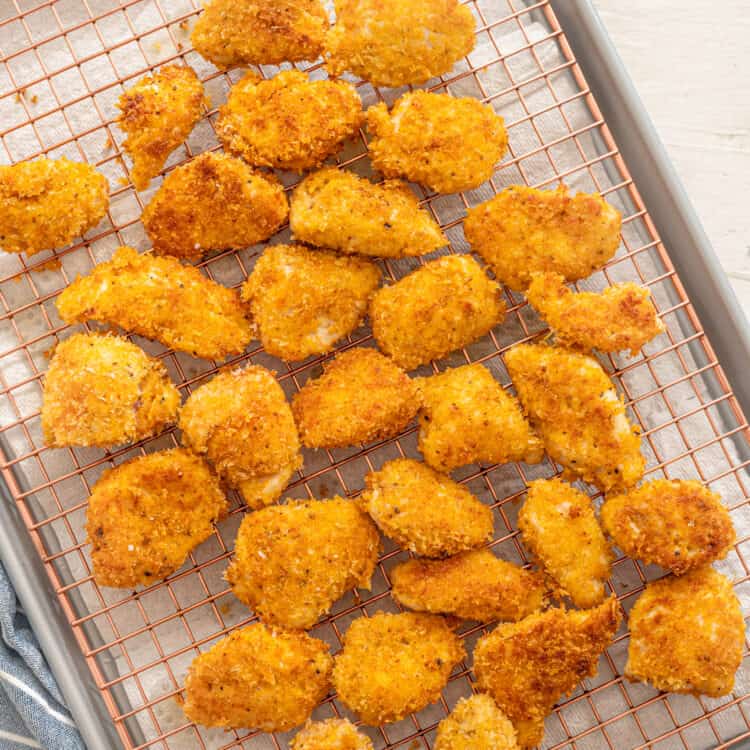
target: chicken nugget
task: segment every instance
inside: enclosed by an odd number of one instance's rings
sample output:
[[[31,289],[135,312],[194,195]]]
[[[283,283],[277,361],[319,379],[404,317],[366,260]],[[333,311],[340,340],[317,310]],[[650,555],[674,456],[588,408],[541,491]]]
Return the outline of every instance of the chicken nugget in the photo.
[[[377,86],[398,87],[403,85],[424,83],[431,78],[448,72],[459,59],[469,54],[475,45],[475,23],[470,10],[456,0],[335,0],[336,22],[326,35],[325,44],[326,66],[330,74],[337,75],[349,71]]]
[[[679,577],[670,576],[648,584],[629,614],[630,641],[624,675],[630,680],[648,682],[657,690],[720,697],[732,692],[736,672],[741,664],[744,646],[745,625],[739,601],[728,578],[706,565]]]
[[[196,658],[191,664],[185,683],[184,712],[191,721],[210,727],[239,728],[253,728],[268,732],[286,732],[308,720],[314,708],[329,691],[333,661],[326,643],[303,632],[269,627],[256,623],[233,632]]]
[[[373,348],[352,348],[340,354],[324,368],[324,373],[316,379],[308,381],[293,398],[292,409],[304,445],[313,448],[326,448],[341,447],[390,438],[398,434],[414,417],[418,408],[417,389],[413,381],[398,367]]]
[[[478,694],[459,700],[450,715],[439,723],[435,740],[434,750],[518,750],[515,729],[509,720],[488,695]]]
[[[377,185],[348,171],[326,168],[308,176],[292,193],[289,221],[291,230],[297,240],[323,247],[329,247],[343,252],[388,258],[412,257],[429,253],[448,244],[439,226],[426,211],[420,209],[418,200],[405,183],[395,180],[389,180]]]
[[[516,623],[502,624],[478,641],[474,653],[474,668],[478,689],[489,694],[514,725],[520,748],[530,748],[542,743],[544,732],[544,720],[559,699],[573,691],[582,679],[596,674],[599,657],[612,640],[620,622],[620,613],[616,598],[611,597],[594,609],[572,611],[556,608],[532,615]]]
[[[91,553],[94,579],[99,585],[120,588],[131,588],[140,584],[149,585],[164,578],[179,569],[190,552],[213,534],[213,524],[228,512],[227,502],[216,478],[203,460],[184,449],[176,448],[135,458],[106,471],[94,485],[89,501],[86,526],[88,540],[92,546]]]
[[[370,299],[380,283],[381,272],[374,263],[363,258],[342,256],[332,251],[310,249],[302,245],[275,245],[267,248],[257,262],[242,290],[242,299],[249,304],[252,322],[267,353],[289,361],[302,360],[309,356],[327,353],[333,349],[335,342],[351,333],[362,323]]]
[[[252,365],[221,372],[190,395],[180,412],[179,423],[184,444],[200,455],[205,455],[222,479],[239,491],[250,508],[257,509],[270,504],[278,499],[294,473],[302,465],[298,434],[290,408],[283,391],[273,373],[260,366]]]
[[[372,742],[368,737],[358,732],[355,726],[348,719],[333,718],[318,722],[308,722],[305,726],[292,740],[290,744],[290,750],[373,750]]]
[[[194,260],[211,251],[244,248],[267,239],[279,230],[288,217],[288,203],[282,184],[272,175],[254,171],[242,161],[225,154],[207,152],[198,156],[186,164],[177,168],[168,175],[143,212],[142,221],[156,252]]]
[[[537,463],[542,459],[543,451],[541,440],[537,437],[524,417],[516,399],[507,393],[493,377],[489,370],[480,364],[473,364],[447,370],[431,377],[416,379],[422,404],[419,414],[419,448],[428,464],[439,471],[447,472],[457,467],[473,463],[504,463],[514,461]]]
[[[30,256],[43,250],[60,248],[97,225],[104,216],[109,206],[109,192],[106,178],[89,165],[62,158],[56,160],[40,158],[12,165],[0,165],[0,215],[2,219],[0,230],[0,248],[6,252],[25,253]]]
[[[531,282],[531,274],[536,271],[549,271],[561,274],[566,281],[575,281],[586,277],[604,265],[614,254],[620,242],[621,214],[599,195],[579,193],[572,196],[564,185],[553,191],[544,191],[522,186],[511,186],[489,200],[468,210],[464,225],[465,236],[471,246],[491,267],[499,281],[517,291],[524,291]]]
[[[511,348],[505,355],[505,362],[525,411],[534,427],[540,434],[551,457],[566,468],[566,475],[580,478],[606,492],[631,487],[643,476],[645,461],[640,449],[639,429],[631,424],[626,416],[625,407],[613,384],[597,360],[590,356],[543,344],[522,344]]]
[[[441,616],[418,613],[394,614],[379,612],[372,617],[361,617],[351,624],[343,639],[343,648],[336,657],[333,672],[333,681],[340,700],[366,724],[373,726],[398,721],[438,700],[454,666],[466,656],[462,642]]]
[[[162,169],[168,157],[189,135],[209,104],[201,82],[192,68],[187,66],[165,65],[154,75],[146,75],[120,97],[118,104],[121,113],[117,122],[126,135],[123,147],[134,162],[129,176],[137,190],[145,190],[153,177],[157,176]]]
[[[120,247],[110,260],[96,265],[87,277],[79,277],[60,294],[56,303],[60,317],[68,324],[97,320],[117,326],[196,357],[219,360],[243,352],[251,339],[250,325],[237,291],[219,285],[192,267],[183,265],[174,258],[157,256],[150,253],[140,254],[131,247]]]

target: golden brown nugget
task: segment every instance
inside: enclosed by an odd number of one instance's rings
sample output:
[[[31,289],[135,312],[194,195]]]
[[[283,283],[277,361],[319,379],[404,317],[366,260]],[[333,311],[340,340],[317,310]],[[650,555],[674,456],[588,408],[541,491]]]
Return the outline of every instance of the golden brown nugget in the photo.
[[[231,633],[193,661],[186,678],[184,712],[191,721],[210,727],[251,728],[269,732],[284,732],[304,723],[329,690],[333,661],[327,644],[302,632],[269,627],[256,623]]]
[[[566,477],[579,477],[606,492],[625,489],[632,486],[644,475],[645,461],[640,449],[639,429],[628,421],[623,402],[609,378],[597,360],[590,356],[543,344],[523,344],[511,348],[505,355],[505,362],[525,411],[532,424],[542,437],[546,449],[552,458],[566,468]]]
[[[198,454],[206,456],[221,478],[232,487],[238,489],[251,509],[258,509],[278,499],[294,473],[302,465],[298,434],[288,402],[273,373],[260,366],[251,365],[221,372],[190,395],[180,412],[179,423],[184,444]]]
[[[69,324],[95,320],[118,326],[126,330],[157,341],[168,347],[207,359],[223,360],[229,355],[243,352],[251,339],[250,325],[238,293],[214,282],[192,267],[183,265],[174,258],[157,256],[149,253],[141,254],[129,247],[120,247],[110,260],[96,265],[88,276],[79,277],[60,294],[56,304],[61,318]]]
[[[491,267],[499,281],[517,291],[524,291],[531,282],[531,274],[536,271],[558,272],[567,282],[582,279],[603,266],[614,254],[619,244],[621,214],[597,194],[570,194],[564,185],[553,191],[543,191],[523,186],[511,186],[488,201],[468,210],[464,225],[465,236],[471,246]]]
[[[212,535],[215,523],[227,513],[228,506],[217,480],[203,460],[186,450],[178,448],[135,458],[106,471],[94,485],[89,501],[86,527],[88,540],[92,546],[91,553],[94,579],[99,585],[120,588],[131,588],[141,584],[149,585],[164,578],[179,569],[192,549]]]
[[[447,718],[439,723],[435,740],[434,750],[518,750],[515,729],[509,720],[488,695],[477,694],[467,698],[462,698]]]
[[[318,722],[308,722],[305,726],[292,740],[290,744],[290,750],[373,750],[372,742],[368,737],[358,732],[356,727],[346,719],[333,718]]]
[[[292,409],[304,445],[313,448],[328,448],[341,447],[390,438],[401,432],[416,414],[418,407],[417,389],[413,381],[398,367],[373,348],[352,348],[340,354],[327,365],[319,378],[307,382],[293,398]]]
[[[418,200],[405,183],[395,180],[389,180],[377,185],[348,171],[327,167],[307,177],[292,193],[290,213],[290,227],[297,240],[319,246],[332,248],[343,252],[388,258],[412,257],[429,253],[448,244],[439,226],[426,211],[420,209]]]
[[[450,71],[456,61],[468,54],[475,45],[475,24],[470,9],[455,0],[335,0],[336,22],[327,34],[325,42],[326,65],[330,74],[337,75],[349,71],[377,86],[399,87],[403,85],[424,83],[431,78]]]
[[[142,221],[152,243],[155,252],[195,260],[209,251],[245,248],[267,239],[279,230],[288,217],[288,202],[281,183],[272,175],[254,171],[242,161],[225,154],[207,152],[169,173],[143,212]]]
[[[502,117],[498,116],[490,106],[470,97],[455,98],[447,94],[435,94],[419,90],[406,93],[397,100],[389,113],[386,103],[380,103],[367,109],[367,126],[372,139],[367,147],[374,167],[386,177],[397,177],[421,184],[438,193],[453,193],[478,187],[492,176],[495,166],[505,154],[507,147],[507,135]]]
[[[516,399],[507,393],[493,377],[489,370],[480,364],[473,364],[447,370],[433,377],[416,379],[420,392],[422,405],[419,415],[419,448],[428,464],[439,471],[448,472],[457,467],[473,463],[504,463],[514,461],[539,462],[543,454],[542,444],[524,417]]]
[[[438,700],[454,666],[466,656],[461,641],[448,626],[444,619],[436,615],[413,613],[392,614],[379,612],[370,618],[362,617],[353,622],[344,636],[343,647],[336,657],[333,673],[333,681],[340,700],[366,724],[373,726],[398,721]]]
[[[725,557],[736,540],[735,530],[729,513],[719,496],[697,481],[656,479],[626,493],[608,497],[601,510],[602,525],[618,547],[630,557],[638,558],[649,564],[655,563],[680,576],[692,569]]]
[[[416,460],[403,458],[386,462],[380,470],[368,473],[365,478],[366,487],[359,499],[360,506],[371,516],[382,532],[404,548],[422,556],[441,557],[480,546],[491,538],[493,530],[493,517],[491,509],[482,503],[463,486]]]
[[[158,175],[170,154],[187,138],[209,104],[201,83],[193,69],[187,66],[167,65],[154,74],[145,76],[119,98],[118,106],[121,112],[117,122],[127,137],[123,143],[123,148],[133,161],[130,177],[137,190],[143,190],[147,188],[152,178]]]
[[[0,215],[2,219],[0,230],[0,248],[6,252],[25,253],[30,256],[43,250],[60,248],[97,225],[104,216],[109,206],[109,192],[106,178],[89,165],[62,158],[56,160],[41,158],[12,165],[0,165]]]
[[[433,260],[390,286],[385,287],[376,293],[371,302],[370,315],[373,334],[380,349],[407,371],[446,355],[475,341],[504,320],[506,311],[501,288],[487,276],[482,268],[470,255],[452,255]]]
[[[308,248],[302,245],[275,245],[267,248],[257,262],[242,290],[242,299],[249,304],[252,322],[267,353],[289,361],[299,360],[331,351],[337,341],[351,333],[363,322],[370,299],[380,283],[381,273],[374,263],[363,258],[342,256],[332,251]]]
[[[736,672],[741,664],[744,645],[745,625],[739,601],[733,590],[731,580],[705,565],[679,577],[668,577],[648,584],[632,609],[629,617],[630,639],[625,675],[628,679],[648,682],[657,690],[715,697],[727,695],[732,691]]]
[[[518,745],[522,748],[534,747],[542,742],[544,731],[544,720],[559,699],[573,691],[582,679],[595,675],[599,657],[612,640],[620,621],[620,613],[616,598],[612,597],[594,609],[569,611],[558,608],[531,615],[517,623],[502,624],[478,641],[474,654],[474,668],[478,689],[489,694],[514,725],[518,736]]]

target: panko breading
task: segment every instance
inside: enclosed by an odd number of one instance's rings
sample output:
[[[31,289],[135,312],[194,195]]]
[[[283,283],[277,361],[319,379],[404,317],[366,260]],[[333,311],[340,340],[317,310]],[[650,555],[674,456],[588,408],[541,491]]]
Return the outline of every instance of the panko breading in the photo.
[[[157,256],[151,253],[141,254],[129,247],[120,247],[109,261],[96,265],[88,276],[79,277],[60,294],[56,303],[60,317],[68,324],[97,320],[117,326],[196,357],[219,360],[243,352],[251,339],[250,325],[238,293],[220,285],[200,273],[196,268],[183,265],[174,258]]]
[[[480,364],[473,364],[447,370],[431,377],[416,379],[421,396],[419,448],[428,464],[439,471],[447,472],[457,467],[473,463],[504,463],[514,461],[539,462],[543,454],[542,444],[524,417],[516,399],[507,393],[493,377],[489,370]]]
[[[488,201],[468,210],[464,225],[465,236],[471,246],[490,266],[499,280],[514,290],[524,291],[531,282],[531,274],[536,271],[549,271],[559,273],[568,281],[580,280],[603,266],[614,254],[618,246],[621,221],[620,213],[597,194],[570,194],[564,185],[553,191],[544,191],[522,186],[511,186]]]
[[[590,356],[543,344],[522,344],[511,348],[505,355],[505,362],[525,411],[543,439],[550,456],[564,466],[569,476],[576,476],[606,492],[631,487],[643,476],[645,461],[640,449],[639,429],[628,421],[624,405],[613,384],[597,360]]]
[[[348,71],[376,86],[398,87],[403,85],[424,83],[431,78],[448,72],[458,60],[471,52],[475,43],[475,24],[470,9],[455,0],[335,0],[336,24],[328,31],[325,41],[326,68],[333,76]]]
[[[434,750],[518,750],[515,730],[511,722],[488,695],[477,694],[467,698],[462,698],[450,714],[439,723],[435,740]]]
[[[108,183],[105,177],[88,164],[74,162],[64,158],[55,160],[41,158],[12,165],[0,165],[0,214],[2,221],[0,228],[0,248],[7,252],[34,254],[44,250],[62,247],[98,224],[105,214],[109,205]]]
[[[184,449],[177,448],[137,457],[106,471],[94,485],[89,501],[86,526],[88,539],[92,546],[93,576],[98,585],[129,589],[140,584],[148,585],[164,578],[180,568],[190,551],[212,535],[214,523],[225,515],[228,509],[227,502],[216,478],[203,460]]]
[[[594,609],[569,611],[557,608],[531,615],[517,623],[502,624],[478,641],[474,653],[474,668],[478,689],[489,694],[514,725],[518,735],[518,746],[529,749],[541,743],[544,733],[544,720],[560,697],[573,691],[581,680],[596,673],[599,656],[607,648],[619,625],[620,613],[616,598],[612,597]]]
[[[446,94],[435,94],[419,90],[406,93],[396,101],[389,115],[386,103],[380,103],[369,108],[366,113],[368,130],[372,137],[368,147],[373,166],[386,177],[399,177],[421,184],[438,193],[453,193],[478,187],[492,176],[495,164],[500,161],[507,149],[507,135],[502,117],[498,116],[491,107],[471,97],[456,98]]]
[[[205,455],[222,479],[239,491],[250,508],[257,509],[270,504],[278,499],[295,471],[302,465],[298,434],[290,408],[283,391],[271,372],[260,366],[252,365],[221,372],[190,395],[180,412],[179,423],[184,444],[200,455]]]
[[[745,626],[740,604],[729,579],[706,565],[679,577],[668,577],[648,584],[629,614],[630,641],[625,675],[628,679],[647,682],[659,690],[717,697],[729,694],[733,689],[735,674],[741,664],[744,645]]]
[[[368,512],[383,533],[407,550],[429,557],[441,557],[480,546],[491,538],[493,530],[493,517],[491,509],[476,498],[463,486],[416,460],[404,458],[386,462],[380,470],[368,473],[365,478],[366,486],[359,499],[360,506]]]
[[[345,252],[385,258],[397,258],[424,255],[448,244],[439,226],[426,211],[420,209],[418,200],[405,183],[395,180],[389,180],[377,185],[348,171],[327,167],[307,177],[292,193],[290,213],[290,227],[296,240]]]
[[[330,500],[298,501],[267,508],[245,515],[237,536],[234,557],[226,572],[226,577],[236,597],[252,609],[267,623],[300,629],[310,629],[347,590],[357,587],[369,589],[379,552],[380,540],[376,529],[368,517],[351,501],[337,497]]]
[[[338,151],[346,140],[355,136],[364,119],[360,97],[352,84],[342,80],[309,80],[305,74],[295,70],[281,72],[269,80],[264,80],[251,71],[230,89],[227,103],[220,108],[216,128],[217,134],[225,148],[255,166],[292,170],[299,172],[317,167]]]
[[[290,750],[373,750],[372,742],[368,737],[358,732],[355,726],[348,719],[333,718],[318,722],[308,722],[290,742]]]
[[[193,69],[187,66],[167,65],[154,74],[143,77],[120,97],[118,104],[121,114],[117,122],[127,137],[122,146],[134,162],[129,176],[137,190],[146,190],[152,178],[159,174],[169,156],[189,135],[209,104],[201,83]]]
[[[367,348],[354,348],[340,354],[324,368],[324,372],[319,378],[307,382],[293,398],[292,409],[304,445],[313,448],[333,448],[386,439],[397,435],[414,417],[418,408],[417,388],[412,380],[398,367],[377,351]]]
[[[280,229],[288,217],[288,202],[281,183],[272,175],[256,172],[240,160],[224,154],[209,152],[202,154],[169,174],[143,212],[142,221],[156,252],[196,260],[209,251],[245,248],[267,239]]]
[[[267,248],[257,262],[242,290],[242,299],[249,304],[251,320],[266,351],[270,354],[289,361],[301,360],[309,356],[327,353],[333,349],[335,342],[354,331],[362,323],[370,299],[380,283],[381,273],[375,264],[363,258],[342,256],[332,251],[314,250],[301,245],[275,245]]]
[[[475,341],[504,320],[506,311],[501,288],[487,276],[479,264],[469,255],[452,255],[432,260],[392,285],[379,290],[372,299],[370,313],[373,335],[380,349],[407,371],[446,355]]]
[[[190,720],[208,727],[253,728],[268,732],[288,731],[308,720],[314,708],[329,691],[333,661],[327,644],[302,632],[269,627],[256,623],[231,633],[193,661],[186,678],[183,710]]]
[[[608,497],[601,510],[602,525],[615,542],[628,556],[641,559],[648,564],[656,563],[678,575],[705,564],[724,558],[737,539],[730,515],[719,496],[697,481],[656,479],[626,493]]]
[[[344,636],[343,648],[336,657],[333,672],[333,681],[340,700],[366,724],[373,726],[398,721],[438,700],[454,666],[466,656],[461,642],[441,616],[418,613],[393,614],[379,612],[370,618],[362,617],[353,622]]]

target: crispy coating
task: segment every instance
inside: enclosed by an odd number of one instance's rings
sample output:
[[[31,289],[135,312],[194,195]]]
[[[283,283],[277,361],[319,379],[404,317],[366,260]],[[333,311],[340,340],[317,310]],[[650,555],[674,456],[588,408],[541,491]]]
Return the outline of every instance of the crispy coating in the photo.
[[[378,257],[397,258],[424,255],[448,244],[439,226],[426,211],[420,210],[418,200],[405,183],[395,180],[389,180],[377,185],[348,171],[326,168],[307,177],[292,193],[290,213],[290,227],[297,240],[323,247],[328,247],[344,252]]]
[[[0,248],[6,252],[25,253],[30,256],[43,250],[62,247],[98,224],[105,214],[109,205],[109,192],[106,178],[89,165],[62,158],[56,160],[41,158],[12,165],[0,165],[0,215],[2,219],[0,230]]]
[[[343,648],[336,657],[333,673],[333,680],[340,700],[366,724],[373,726],[398,721],[438,700],[454,666],[466,656],[461,642],[441,616],[418,613],[394,614],[379,612],[370,618],[362,617],[353,622],[344,636]]]
[[[438,726],[434,750],[518,750],[515,730],[509,720],[488,695],[477,694],[467,698],[462,698],[447,718],[443,719]]]
[[[630,638],[628,658],[624,674],[628,679],[648,682],[659,690],[717,697],[729,694],[733,689],[735,674],[742,661],[745,627],[739,601],[733,590],[731,581],[707,565],[679,577],[668,577],[648,584],[632,609],[629,616]]]
[[[475,341],[504,320],[506,311],[501,288],[487,276],[481,266],[470,255],[450,255],[431,261],[394,284],[383,288],[374,295],[370,308],[370,317],[374,337],[380,349],[407,371],[446,355]]]
[[[176,448],[135,458],[106,471],[96,483],[89,499],[86,528],[91,550],[94,578],[98,585],[129,589],[140,584],[148,585],[164,578],[180,568],[191,550],[212,535],[214,523],[226,514],[228,506],[217,480],[203,460],[184,449]]]
[[[325,696],[329,689],[333,661],[327,644],[302,632],[268,627],[260,622],[231,633],[193,661],[186,678],[183,710],[190,720],[208,727],[255,728],[267,732],[287,731],[307,721],[313,709]]]
[[[590,356],[542,344],[523,344],[511,348],[505,355],[505,362],[525,411],[534,427],[538,430],[551,457],[567,469],[567,475],[581,478],[606,492],[632,487],[644,474],[645,460],[640,450],[639,430],[628,421],[624,404],[611,381],[597,360]]]
[[[539,462],[543,454],[542,444],[524,417],[516,399],[507,393],[493,377],[489,370],[480,364],[473,364],[447,370],[433,377],[416,379],[421,396],[422,406],[419,416],[419,448],[428,464],[437,470],[447,472],[457,467],[473,463],[504,463],[514,461]]]
[[[368,737],[358,732],[355,726],[348,719],[333,718],[318,722],[308,722],[305,726],[292,740],[290,744],[290,750],[373,750],[372,742]]]
[[[580,280],[603,266],[614,254],[619,244],[621,214],[597,194],[570,194],[564,185],[553,191],[544,191],[522,186],[511,186],[488,201],[468,210],[464,225],[465,236],[472,247],[491,267],[498,279],[514,290],[524,291],[531,282],[531,274],[536,271],[549,271],[559,273],[568,281]]]
[[[572,692],[581,680],[596,673],[599,656],[610,643],[620,622],[620,614],[616,598],[612,597],[594,609],[569,611],[558,608],[531,615],[517,623],[502,624],[478,641],[474,654],[474,669],[479,690],[488,693],[512,722],[518,734],[518,746],[529,749],[541,743],[544,732],[544,720],[561,697]]]
[[[390,438],[398,434],[414,417],[418,409],[417,388],[413,381],[398,367],[377,351],[367,348],[354,348],[340,354],[324,368],[324,372],[319,378],[307,382],[293,398],[292,409],[304,445],[313,448],[341,447]]]
[[[242,299],[249,304],[252,322],[267,353],[289,361],[301,360],[309,356],[327,353],[334,348],[335,342],[354,331],[362,323],[370,299],[380,283],[381,273],[375,264],[363,258],[342,256],[332,251],[310,249],[302,245],[274,245],[266,249],[256,264],[242,290]]]
[[[45,377],[41,418],[45,442],[50,447],[79,446],[107,447],[135,441],[157,434],[176,420],[181,398],[178,390],[171,382],[164,366],[159,360],[147,356],[139,347],[118,336],[92,334],[75,334],[57,346]]]
[[[491,538],[493,530],[493,518],[491,509],[476,498],[463,486],[416,460],[403,458],[387,462],[377,471],[368,473],[365,478],[366,486],[359,500],[361,506],[371,516],[382,532],[404,548],[421,555],[432,557],[441,557],[480,546]]]
[[[170,172],[143,212],[142,221],[156,252],[194,260],[211,251],[244,248],[267,239],[279,230],[288,217],[288,202],[281,183],[272,175],[254,171],[242,161],[225,154],[206,152]]]

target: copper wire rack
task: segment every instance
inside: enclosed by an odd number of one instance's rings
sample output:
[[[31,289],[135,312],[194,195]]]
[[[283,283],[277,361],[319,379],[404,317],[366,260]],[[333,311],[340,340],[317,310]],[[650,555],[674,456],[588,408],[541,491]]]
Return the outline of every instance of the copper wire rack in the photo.
[[[207,730],[186,721],[178,702],[191,659],[231,630],[253,620],[252,614],[232,597],[223,575],[245,507],[233,496],[231,514],[173,576],[140,591],[101,589],[94,582],[83,528],[88,494],[103,470],[136,455],[178,444],[174,430],[146,442],[109,451],[45,448],[40,428],[41,387],[51,348],[72,331],[57,316],[54,299],[67,284],[124,245],[148,248],[139,215],[160,181],[138,194],[130,183],[114,106],[121,92],[147,72],[173,60],[193,66],[214,102],[187,142],[170,157],[167,170],[218,144],[213,127],[217,109],[242,71],[219,72],[190,48],[189,31],[199,12],[199,0],[0,0],[0,163],[11,163],[43,155],[88,161],[109,177],[112,199],[107,218],[83,240],[52,254],[0,256],[0,434],[5,454],[1,469],[125,748],[287,748],[291,734],[271,736],[255,732]],[[419,195],[450,238],[450,252],[468,252],[461,225],[466,209],[513,183],[549,188],[563,181],[577,189],[600,192],[623,213],[622,244],[614,260],[578,287],[598,290],[618,281],[633,280],[648,286],[668,329],[636,356],[619,355],[600,358],[624,396],[632,418],[642,426],[648,477],[698,478],[722,495],[738,529],[738,543],[718,569],[730,576],[748,613],[749,453],[748,426],[557,21],[548,1],[471,0],[478,36],[476,49],[449,74],[426,84],[429,90],[473,96],[492,104],[505,119],[511,148],[488,186],[456,196]],[[598,674],[561,703],[547,722],[545,748],[723,748],[750,734],[750,671],[746,656],[733,694],[720,700],[663,694],[621,678],[629,639],[623,627],[601,660]],[[364,473],[399,455],[418,456],[414,425],[395,440],[342,450],[305,452],[305,464],[286,492],[291,497],[353,496],[362,489]],[[497,532],[492,546],[500,556],[524,564],[529,563],[515,527],[518,505],[527,481],[559,472],[548,460],[542,465],[471,466],[454,475],[495,511]],[[419,373],[471,362],[484,362],[504,385],[511,386],[501,355],[513,344],[546,335],[546,329],[521,296],[505,291],[509,317],[490,336]],[[407,554],[386,542],[370,591],[351,591],[311,632],[339,650],[342,634],[354,618],[399,609],[389,595],[389,570]],[[376,748],[433,748],[436,725],[460,696],[471,694],[472,676],[469,659],[456,668],[440,702],[400,722],[367,732]],[[162,359],[185,396],[226,364],[196,360],[133,336],[146,351]],[[321,369],[321,357],[290,365],[269,356],[258,345],[228,364],[252,361],[274,369],[289,396]],[[214,280],[235,288],[245,280],[262,247],[216,254],[198,265]],[[646,582],[664,572],[619,556],[609,586],[627,613]],[[364,132],[337,157],[337,164],[370,175]],[[357,81],[365,105],[395,99],[403,90],[379,90]],[[385,274],[396,280],[422,260],[385,262]],[[315,711],[315,718],[348,714],[333,695]],[[362,327],[339,348],[373,344],[369,329]],[[486,626],[464,625],[468,653]],[[320,61],[298,67],[314,77],[326,76]],[[300,178],[283,174],[289,188]]]

